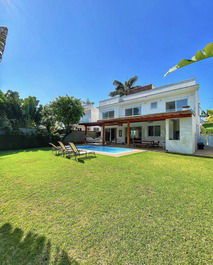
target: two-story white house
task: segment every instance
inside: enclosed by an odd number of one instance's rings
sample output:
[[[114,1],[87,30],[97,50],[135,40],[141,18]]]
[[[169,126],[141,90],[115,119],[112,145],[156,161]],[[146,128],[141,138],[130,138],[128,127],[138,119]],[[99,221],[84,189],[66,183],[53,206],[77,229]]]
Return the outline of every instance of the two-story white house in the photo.
[[[151,85],[136,88],[131,90],[129,94],[125,96],[116,96],[99,102],[99,119],[90,123],[83,123],[86,127],[95,125],[102,127],[102,135],[103,143],[110,142],[129,145],[135,141],[159,141],[160,145],[168,151],[171,152],[191,154],[195,152],[200,132],[199,101],[198,91],[199,86],[194,79],[184,81],[169,85],[158,87]]]

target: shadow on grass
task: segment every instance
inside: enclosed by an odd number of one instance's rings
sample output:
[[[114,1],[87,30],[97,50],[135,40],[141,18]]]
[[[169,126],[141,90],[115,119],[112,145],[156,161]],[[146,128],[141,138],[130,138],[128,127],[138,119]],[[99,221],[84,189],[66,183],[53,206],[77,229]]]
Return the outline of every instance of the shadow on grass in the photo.
[[[45,151],[49,151],[52,149],[49,147],[39,147],[37,148],[22,149],[16,150],[0,150],[0,157],[8,155],[16,154],[26,152],[30,152]]]
[[[73,259],[70,259],[65,251],[58,248],[53,251],[51,246],[51,242],[44,237],[30,232],[26,236],[21,229],[17,228],[14,229],[10,223],[6,223],[0,227],[0,265],[27,265],[31,264],[36,265],[78,265],[79,263]]]
[[[87,156],[82,156],[84,155],[80,156],[79,156],[75,158],[75,156],[71,155],[73,156],[68,156],[65,158],[70,159],[71,159],[75,161],[75,162],[84,163],[85,163],[86,160],[94,159],[97,157],[95,156],[89,156],[91,155]]]

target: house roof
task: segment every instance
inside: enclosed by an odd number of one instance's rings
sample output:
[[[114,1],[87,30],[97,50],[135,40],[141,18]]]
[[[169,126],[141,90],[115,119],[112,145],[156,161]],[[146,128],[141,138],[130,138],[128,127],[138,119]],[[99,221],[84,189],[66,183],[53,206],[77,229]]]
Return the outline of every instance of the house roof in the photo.
[[[116,118],[104,120],[98,120],[97,122],[85,123],[81,123],[78,125],[93,126],[101,126],[116,125],[120,125],[124,123],[133,123],[140,122],[153,121],[157,121],[175,118],[181,118],[190,117],[195,114],[194,113],[192,110],[186,110],[182,111],[168,112],[158,113],[145,115],[126,117]]]

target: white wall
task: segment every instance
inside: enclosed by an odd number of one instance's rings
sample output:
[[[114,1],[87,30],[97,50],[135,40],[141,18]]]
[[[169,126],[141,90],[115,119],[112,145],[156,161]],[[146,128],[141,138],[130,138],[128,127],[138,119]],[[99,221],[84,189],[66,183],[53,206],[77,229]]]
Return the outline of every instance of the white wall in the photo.
[[[179,119],[180,121],[180,140],[169,140],[169,119],[166,120],[166,150],[170,152],[180,153],[187,154],[192,154],[195,152],[196,148],[196,127],[192,117],[188,117],[190,118],[183,118]]]
[[[141,109],[141,115],[144,115],[158,113],[162,113],[166,111],[166,102],[171,101],[173,101],[187,98],[188,102],[188,104],[192,110],[197,112],[197,108],[198,104],[197,95],[194,91],[189,93],[182,93],[176,94],[178,93],[173,93],[173,95],[164,95],[163,97],[159,97],[145,100],[143,99],[142,98],[140,102],[134,101],[136,102],[123,102],[115,105],[109,106],[100,107],[100,112],[99,119],[102,119],[102,113],[108,111],[114,110],[115,112],[115,118],[124,117],[125,115],[125,109],[127,108],[140,107]],[[157,108],[155,109],[151,109],[151,103],[153,102],[157,102]]]

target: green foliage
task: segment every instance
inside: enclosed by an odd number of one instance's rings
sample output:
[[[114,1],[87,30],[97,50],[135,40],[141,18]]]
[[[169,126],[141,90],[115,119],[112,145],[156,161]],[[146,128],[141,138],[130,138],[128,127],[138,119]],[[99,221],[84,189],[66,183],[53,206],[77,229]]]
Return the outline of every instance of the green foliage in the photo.
[[[168,71],[164,76],[164,77],[168,74],[178,69],[188,65],[199,61],[205,59],[212,57],[213,57],[213,42],[212,42],[208,44],[202,49],[204,50],[200,50],[190,59],[184,59],[182,60],[177,64],[168,70]]]
[[[2,56],[5,48],[6,40],[8,32],[8,28],[6,27],[0,27],[0,61],[2,58]]]
[[[17,128],[21,127],[25,127],[29,128],[37,126],[40,124],[42,107],[43,106],[39,105],[39,100],[35,97],[30,96],[24,99],[21,99],[18,92],[10,90],[9,90],[4,94],[0,89],[0,120],[1,118],[3,124],[8,124],[4,126],[11,126],[14,130]]]
[[[60,246],[67,252],[72,264],[83,264],[140,265],[144,264],[167,265],[192,265],[211,264],[212,254],[212,202],[213,198],[212,159],[156,152],[145,152],[118,158],[100,155],[93,159],[86,159],[76,163],[74,158],[69,159],[53,155],[49,149],[33,149],[24,151],[0,152],[0,172],[1,178],[0,193],[1,215],[0,222],[0,264],[17,265],[29,264],[38,265],[46,265],[45,260],[36,255],[44,245],[42,239],[39,246],[30,242],[39,235],[45,235],[50,241],[52,250]],[[13,228],[9,235],[1,229],[9,221]],[[22,231],[26,236],[30,230],[33,234],[19,243]],[[50,261],[48,265],[59,265]],[[15,228],[20,228],[19,233]]]
[[[73,97],[71,97],[67,95],[68,96],[63,96],[56,98],[52,103],[51,101],[50,107],[52,108],[55,118],[57,122],[61,122],[64,126],[66,130],[67,134],[69,132],[73,124],[75,124],[79,123],[80,119],[84,114],[84,110],[80,100]]]
[[[115,90],[111,92],[110,92],[109,96],[113,97],[117,95],[123,96],[124,95],[128,95],[128,94],[130,90],[135,88],[134,83],[135,85],[135,82],[139,79],[137,78],[139,77],[135,76],[131,78],[127,81],[126,81],[123,83],[117,80],[114,80],[113,85],[115,86]]]
[[[41,113],[41,124],[45,126],[49,133],[50,131],[51,133],[51,129],[52,131],[54,127],[56,122],[56,118],[54,112],[53,113],[53,109],[49,104],[45,104],[47,105],[44,105],[42,110]]]

